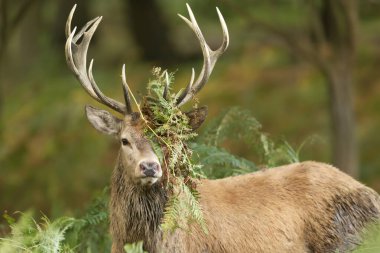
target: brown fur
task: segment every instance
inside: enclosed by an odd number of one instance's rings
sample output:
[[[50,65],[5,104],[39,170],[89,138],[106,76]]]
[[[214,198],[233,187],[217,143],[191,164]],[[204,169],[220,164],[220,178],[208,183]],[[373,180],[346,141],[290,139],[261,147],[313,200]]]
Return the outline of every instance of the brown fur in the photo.
[[[157,184],[147,188],[129,181],[121,162],[120,162],[113,172],[112,179],[110,211],[111,233],[113,240],[112,252],[124,252],[122,249],[126,243],[136,242],[144,240],[144,247],[151,253],[157,252],[156,247],[161,239],[161,234],[159,230],[160,221],[161,221],[166,200],[166,194],[162,187]]]
[[[359,234],[369,222],[379,219],[380,202],[378,194],[335,168],[325,164],[313,162],[303,162],[257,172],[250,174],[217,180],[202,180],[199,184],[200,200],[209,233],[205,234],[198,226],[194,225],[189,233],[178,229],[172,234],[163,237],[159,227],[167,195],[158,184],[150,188],[140,188],[129,183],[123,175],[123,168],[117,165],[112,180],[111,221],[111,230],[114,242],[113,253],[121,253],[123,244],[143,240],[145,249],[151,253],[158,252],[322,252],[348,252],[360,242]]]

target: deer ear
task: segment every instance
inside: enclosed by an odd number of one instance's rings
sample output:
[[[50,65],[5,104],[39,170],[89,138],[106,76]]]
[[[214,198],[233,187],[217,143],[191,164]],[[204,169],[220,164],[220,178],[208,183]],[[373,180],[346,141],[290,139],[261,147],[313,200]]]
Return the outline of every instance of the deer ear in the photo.
[[[117,118],[108,112],[108,111],[97,109],[91,106],[86,105],[85,109],[86,111],[86,115],[89,121],[94,127],[94,128],[103,133],[116,136],[120,132],[121,126],[121,120]]]
[[[188,116],[189,120],[189,124],[192,129],[195,130],[199,128],[205,120],[207,116],[208,112],[208,110],[207,106],[202,106],[202,107],[194,109],[190,111],[185,113]]]

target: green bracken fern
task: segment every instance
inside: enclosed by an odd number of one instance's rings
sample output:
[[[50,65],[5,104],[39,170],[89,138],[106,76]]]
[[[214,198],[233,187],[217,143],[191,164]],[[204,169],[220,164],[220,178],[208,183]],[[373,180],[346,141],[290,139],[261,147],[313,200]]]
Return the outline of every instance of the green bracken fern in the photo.
[[[189,119],[185,113],[180,110],[176,104],[179,93],[176,94],[171,92],[171,85],[174,79],[174,75],[166,72],[161,72],[160,68],[153,69],[153,80],[149,81],[147,95],[144,97],[141,109],[143,116],[147,126],[146,130],[146,134],[151,141],[156,153],[161,154],[162,165],[164,173],[163,182],[169,193],[169,199],[165,211],[162,227],[165,231],[172,231],[177,228],[186,228],[191,221],[196,221],[206,232],[206,227],[198,200],[198,195],[196,189],[196,181],[204,176],[200,165],[196,164],[191,160],[192,152],[187,143],[197,135],[189,125]]]

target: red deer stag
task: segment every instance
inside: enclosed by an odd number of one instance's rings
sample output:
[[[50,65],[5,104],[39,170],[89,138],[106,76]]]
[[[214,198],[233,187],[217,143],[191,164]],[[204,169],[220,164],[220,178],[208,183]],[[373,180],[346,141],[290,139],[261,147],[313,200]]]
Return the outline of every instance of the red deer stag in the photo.
[[[142,120],[139,113],[133,112],[123,66],[122,77],[125,105],[104,95],[95,82],[92,72],[93,60],[87,70],[86,57],[90,41],[101,20],[101,16],[91,20],[76,34],[76,27],[71,31],[71,23],[75,8],[75,5],[67,19],[66,32],[67,40],[65,51],[68,65],[87,93],[97,101],[122,114],[124,118],[120,119],[106,111],[86,106],[86,115],[91,124],[101,132],[116,137],[120,143],[120,149],[111,182],[110,227],[113,241],[112,253],[122,253],[124,244],[143,240],[144,249],[151,253],[160,252],[299,252],[346,252],[352,250],[360,241],[360,235],[367,225],[378,220],[380,208],[379,195],[375,192],[332,166],[316,162],[308,162],[296,163],[254,173],[217,180],[201,180],[198,185],[201,206],[208,231],[207,235],[195,224],[190,233],[179,229],[171,234],[163,236],[160,226],[167,197],[167,193],[160,183],[162,170],[157,157],[142,130]],[[206,83],[218,58],[226,49],[229,43],[229,35],[222,14],[217,10],[223,32],[223,42],[220,48],[214,51],[208,46],[189,6],[187,6],[190,19],[180,16],[192,29],[199,41],[203,54],[203,67],[195,83],[193,74],[190,83],[179,98],[177,104],[181,106],[190,100]],[[190,122],[203,122],[206,112],[191,115]]]

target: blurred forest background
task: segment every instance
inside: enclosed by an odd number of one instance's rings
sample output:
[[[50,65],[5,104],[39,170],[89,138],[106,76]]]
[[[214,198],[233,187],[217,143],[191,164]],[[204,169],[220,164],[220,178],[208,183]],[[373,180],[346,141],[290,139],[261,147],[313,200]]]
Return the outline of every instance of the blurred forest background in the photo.
[[[176,14],[180,13],[187,16],[185,1],[159,0],[91,0],[18,0],[0,0],[0,212],[33,209],[53,217],[72,214],[86,206],[95,192],[100,191],[108,184],[118,148],[113,140],[97,133],[88,123],[84,115],[84,104],[98,105],[86,94],[67,67],[64,55],[65,34],[64,29],[67,16],[74,3],[79,4],[72,25],[81,26],[95,16],[103,15],[103,19],[92,41],[88,55],[95,59],[94,74],[101,89],[111,97],[122,99],[120,74],[122,64],[126,63],[128,83],[136,94],[143,94],[154,65],[176,72],[175,89],[184,88],[190,79],[191,67],[195,66],[198,73],[202,63],[201,51],[193,33]],[[250,110],[272,138],[285,139],[294,147],[303,146],[299,156],[303,160],[313,160],[332,163],[380,192],[380,156],[378,152],[380,139],[380,1],[328,0],[226,0],[212,1],[188,0],[203,32],[211,47],[217,48],[223,38],[215,7],[220,7],[230,30],[230,47],[217,63],[209,82],[198,96],[201,105],[209,105],[209,120],[233,105]],[[238,141],[230,140],[223,145],[233,153],[254,161],[256,156]]]

